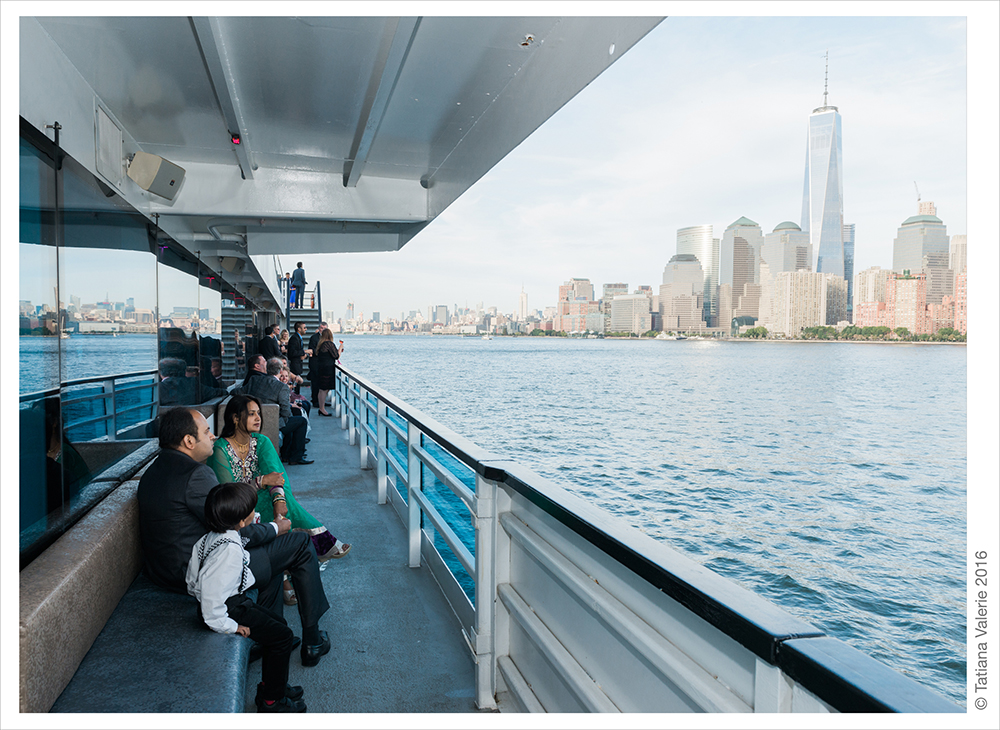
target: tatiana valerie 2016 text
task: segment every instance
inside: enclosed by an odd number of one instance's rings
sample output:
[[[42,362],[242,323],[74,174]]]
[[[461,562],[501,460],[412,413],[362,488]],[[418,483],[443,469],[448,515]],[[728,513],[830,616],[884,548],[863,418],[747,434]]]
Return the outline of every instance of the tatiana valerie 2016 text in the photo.
[[[977,551],[974,555],[976,560],[973,564],[972,619],[973,632],[975,679],[973,685],[975,697],[974,704],[976,709],[985,710],[988,702],[984,696],[988,689],[988,596],[987,589],[988,567],[986,551]]]

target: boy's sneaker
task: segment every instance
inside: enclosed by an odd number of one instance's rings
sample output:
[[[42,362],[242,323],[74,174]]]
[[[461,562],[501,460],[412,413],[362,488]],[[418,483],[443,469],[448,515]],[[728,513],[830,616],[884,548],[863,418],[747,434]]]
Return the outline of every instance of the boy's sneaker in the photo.
[[[306,705],[302,700],[303,692],[302,687],[286,685],[286,697],[269,704],[264,700],[261,694],[263,683],[259,683],[257,693],[255,699],[255,703],[258,713],[299,713],[308,711]]]

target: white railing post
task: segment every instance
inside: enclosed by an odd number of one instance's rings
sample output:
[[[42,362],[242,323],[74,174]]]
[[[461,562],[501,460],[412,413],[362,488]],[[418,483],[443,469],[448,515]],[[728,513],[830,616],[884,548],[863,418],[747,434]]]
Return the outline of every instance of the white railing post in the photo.
[[[754,689],[754,713],[766,713],[791,712],[792,689],[791,684],[780,668],[770,664],[758,657],[756,659]]]
[[[388,447],[388,429],[385,423],[387,416],[385,403],[380,399],[378,403],[377,425],[377,503],[381,505],[387,502],[387,462],[386,451]]]
[[[494,620],[496,593],[496,502],[497,486],[495,482],[486,479],[476,473],[474,523],[475,531],[475,625],[471,641],[476,657],[476,703],[479,710],[496,709],[496,659],[494,635]]]
[[[348,381],[348,391],[347,389],[348,398],[347,402],[348,408],[348,439],[351,446],[356,445],[357,441],[358,420],[357,407],[351,414],[351,403],[357,398],[353,386],[353,382]]]
[[[407,422],[407,477],[408,535],[408,565],[412,568],[420,567],[421,527],[421,510],[418,500],[415,495],[421,491],[421,463],[413,446],[420,446],[421,432],[415,424]]]
[[[369,414],[368,405],[368,391],[363,387],[359,386],[357,426],[359,449],[359,468],[367,471],[370,467],[368,461],[368,433],[366,428]]]
[[[339,418],[342,416],[343,408],[340,381],[338,380],[335,386],[333,405],[334,405],[334,415]]]
[[[346,377],[340,372],[338,384],[338,414],[341,420],[341,429],[345,431],[348,427],[348,408],[349,404],[348,400],[347,381]]]

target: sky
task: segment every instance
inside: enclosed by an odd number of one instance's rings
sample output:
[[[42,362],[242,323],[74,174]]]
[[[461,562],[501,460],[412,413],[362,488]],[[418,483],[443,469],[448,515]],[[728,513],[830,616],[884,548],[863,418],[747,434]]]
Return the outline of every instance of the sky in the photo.
[[[590,278],[598,293],[605,282],[660,286],[664,266],[676,251],[676,230],[690,225],[713,224],[716,238],[741,215],[758,222],[765,234],[787,219],[800,224],[808,116],[823,100],[825,52],[829,52],[829,104],[839,107],[843,122],[844,222],[856,224],[855,272],[871,266],[892,267],[892,241],[901,222],[917,212],[917,196],[934,203],[950,234],[966,234],[967,20],[963,17],[669,17],[509,154],[399,252],[282,256],[281,267],[290,271],[301,257],[310,282],[322,281],[323,309],[344,318],[348,300],[365,315],[378,311],[384,319],[433,305],[498,307],[501,312],[514,312],[523,286],[531,310],[555,304],[559,284],[573,277]],[[807,12],[820,6],[796,3],[779,7]]]

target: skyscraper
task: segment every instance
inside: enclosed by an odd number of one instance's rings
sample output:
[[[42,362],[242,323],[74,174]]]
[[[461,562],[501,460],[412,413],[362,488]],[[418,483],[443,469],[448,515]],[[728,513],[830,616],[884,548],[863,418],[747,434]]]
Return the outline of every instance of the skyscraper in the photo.
[[[847,282],[847,308],[848,320],[853,322],[852,316],[853,308],[853,286],[854,264],[855,240],[855,228],[856,224],[844,224],[842,237],[843,241],[844,255],[844,277]]]
[[[906,219],[901,225],[893,242],[893,270],[901,274],[908,269],[913,275],[921,270],[924,256],[930,253],[949,253],[949,240],[946,227],[942,220],[936,216],[936,209],[932,203],[921,203],[920,214]]]
[[[720,242],[718,238],[713,238],[713,225],[700,225],[677,229],[676,254],[681,255],[694,255],[701,265],[704,278],[702,306],[704,311],[702,318],[709,326],[716,326],[718,315],[718,297]]]
[[[823,106],[814,109],[809,118],[803,197],[802,230],[809,231],[813,249],[817,257],[814,271],[818,273],[833,273],[841,277],[845,277],[843,233],[843,199],[841,118],[837,107],[827,105],[827,84],[825,79]]]

